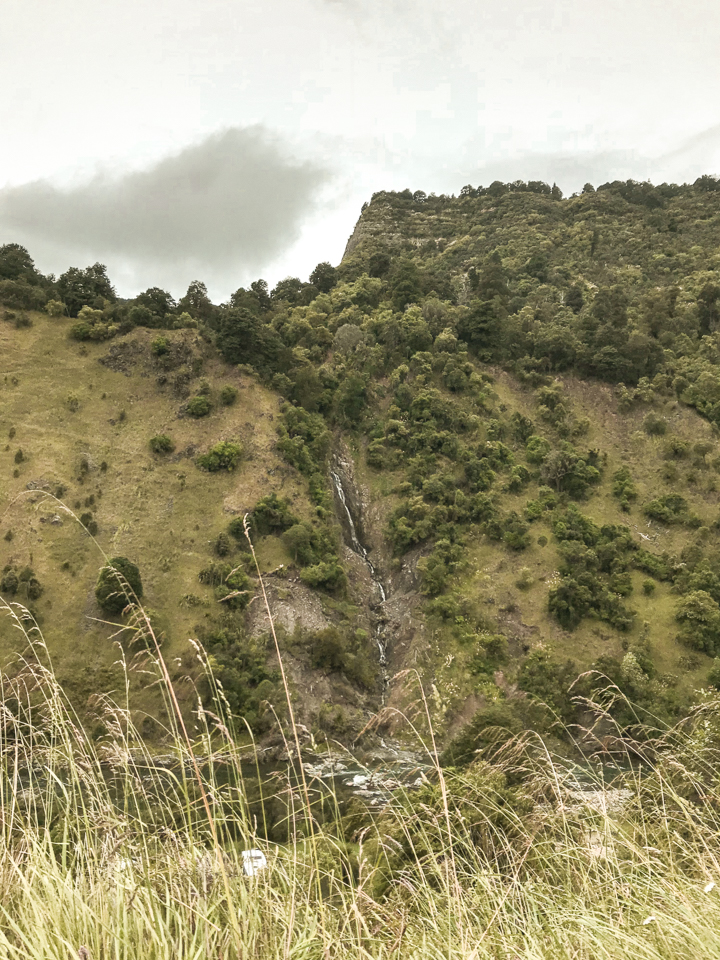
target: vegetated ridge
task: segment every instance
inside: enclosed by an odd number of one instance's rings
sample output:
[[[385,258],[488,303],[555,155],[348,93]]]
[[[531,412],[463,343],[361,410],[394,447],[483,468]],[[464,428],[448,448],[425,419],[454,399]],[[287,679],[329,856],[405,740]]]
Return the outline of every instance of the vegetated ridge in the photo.
[[[161,743],[168,715],[143,666],[148,635],[129,611],[95,586],[106,556],[137,565],[138,585],[189,716],[208,691],[190,637],[205,646],[233,711],[262,737],[281,708],[277,668],[242,526],[247,513],[306,735],[353,741],[380,708],[373,730],[403,735],[400,710],[413,710],[409,677],[419,675],[449,761],[471,760],[488,727],[551,729],[556,716],[568,724],[584,716],[580,700],[610,681],[652,718],[670,722],[688,713],[702,688],[720,681],[720,556],[718,552],[720,217],[719,181],[706,177],[689,186],[612,183],[564,200],[557,189],[537,182],[462,188],[460,197],[381,192],[364,208],[340,265],[319,264],[307,283],[290,277],[271,290],[260,280],[216,306],[198,281],[179,302],[155,287],[126,302],[118,299],[101,264],[46,279],[15,243],[0,248],[3,370],[0,428],[7,438],[2,485],[2,594],[27,605],[40,622],[56,670],[88,727],[103,735],[95,698],[121,684],[120,657],[136,666],[130,698],[144,736]],[[0,636],[6,670],[23,650],[9,621]],[[639,719],[618,700],[612,708],[621,727]]]

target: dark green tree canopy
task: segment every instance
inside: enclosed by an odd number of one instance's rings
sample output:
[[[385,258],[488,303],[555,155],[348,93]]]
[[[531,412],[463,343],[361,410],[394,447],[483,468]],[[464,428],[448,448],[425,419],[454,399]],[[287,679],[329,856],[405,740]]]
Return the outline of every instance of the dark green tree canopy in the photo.
[[[139,568],[125,557],[117,556],[109,560],[107,565],[101,569],[96,586],[95,593],[96,599],[101,608],[108,613],[119,614],[129,605],[140,599],[143,595],[143,588]]]
[[[179,301],[177,306],[179,311],[188,313],[195,318],[207,322],[211,320],[215,312],[215,309],[209,296],[206,285],[201,281],[193,281],[189,285],[185,296]]]
[[[312,272],[309,277],[310,282],[322,293],[327,293],[337,284],[337,270],[328,262],[320,262]]]
[[[76,317],[84,305],[102,309],[105,300],[112,302],[116,300],[115,291],[107,275],[107,268],[103,264],[97,263],[84,269],[71,267],[58,278],[58,289],[71,317]]]
[[[176,309],[177,304],[170,293],[158,287],[152,287],[139,294],[135,299],[135,304],[145,307],[150,310],[153,315],[159,319],[162,320]]]
[[[26,248],[16,243],[8,243],[0,247],[0,280],[24,280],[31,283],[37,282],[38,277],[34,263]]]

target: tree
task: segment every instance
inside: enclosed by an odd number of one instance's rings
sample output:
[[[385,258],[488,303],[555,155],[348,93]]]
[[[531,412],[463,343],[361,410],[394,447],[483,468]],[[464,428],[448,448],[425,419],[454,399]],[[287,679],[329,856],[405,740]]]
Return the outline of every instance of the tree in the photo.
[[[351,324],[343,324],[336,332],[333,341],[333,349],[342,354],[347,354],[352,353],[363,340],[363,334],[358,326]]]
[[[343,423],[357,423],[367,405],[368,399],[368,381],[366,377],[355,374],[345,378],[341,383],[335,395],[336,409],[339,421]]]
[[[107,275],[107,268],[103,264],[97,263],[84,269],[71,267],[58,278],[58,290],[70,316],[76,317],[84,305],[102,309],[105,301],[115,302],[116,298],[115,291]]]
[[[525,266],[525,270],[528,275],[536,279],[542,283],[546,282],[548,278],[548,264],[547,257],[541,253],[535,253],[530,256]]]
[[[137,566],[125,557],[117,556],[108,561],[108,564],[101,569],[96,586],[95,595],[98,603],[103,610],[109,613],[120,614],[129,604],[133,604],[143,596],[143,588],[139,570]]]
[[[230,307],[223,310],[220,317],[216,343],[219,350],[226,361],[233,364],[245,363],[253,366],[260,370],[274,370],[284,345],[276,331],[258,316],[245,307],[235,308]]]
[[[215,309],[209,296],[206,285],[201,281],[193,281],[189,285],[185,295],[178,303],[177,306],[179,312],[188,312],[192,317],[206,322],[210,320],[213,316]]]
[[[592,304],[592,315],[602,324],[607,324],[617,328],[626,327],[628,318],[627,313],[628,299],[622,287],[616,285],[611,288],[604,287],[599,290]]]
[[[0,246],[0,280],[24,280],[30,283],[36,283],[39,278],[33,261],[25,247],[15,243],[11,243]]]
[[[271,301],[276,302],[282,301],[294,306],[302,303],[304,289],[307,285],[302,282],[298,277],[288,277],[278,282],[271,292]]]
[[[569,288],[565,296],[565,303],[567,307],[571,309],[577,315],[583,307],[584,299],[582,290],[577,284]]]
[[[329,293],[332,288],[337,284],[337,270],[328,262],[320,262],[312,272],[309,277],[310,282],[322,293]]]
[[[681,639],[690,646],[713,656],[720,652],[720,607],[710,594],[703,590],[694,590],[680,600],[675,616],[676,621],[681,625]]]
[[[372,278],[380,278],[385,277],[390,269],[391,263],[391,257],[387,252],[377,251],[370,255],[368,266],[368,275]]]
[[[60,301],[52,299],[46,303],[45,308],[46,313],[52,317],[56,317],[63,316],[66,312],[65,304]]]
[[[394,272],[392,287],[392,294],[393,308],[400,313],[409,305],[419,301],[422,293],[420,285],[419,273],[416,265],[411,259],[403,258],[397,265]]]
[[[195,461],[197,466],[209,472],[217,472],[222,470],[233,471],[241,459],[244,450],[240,443],[232,441],[221,441],[216,444],[205,454],[198,456]]]
[[[700,323],[701,335],[707,335],[716,330],[720,319],[720,311],[718,310],[717,301],[720,296],[720,286],[713,283],[707,283],[703,287],[699,294],[697,299],[698,309],[698,318]]]
[[[152,287],[137,295],[134,302],[137,306],[145,307],[149,310],[156,322],[152,324],[146,323],[147,326],[157,326],[162,325],[167,315],[171,313],[175,310],[177,305],[174,299],[170,293],[158,287]]]
[[[267,283],[264,279],[259,279],[259,280],[252,282],[250,286],[252,292],[257,299],[261,312],[267,312],[271,306],[271,300]]]

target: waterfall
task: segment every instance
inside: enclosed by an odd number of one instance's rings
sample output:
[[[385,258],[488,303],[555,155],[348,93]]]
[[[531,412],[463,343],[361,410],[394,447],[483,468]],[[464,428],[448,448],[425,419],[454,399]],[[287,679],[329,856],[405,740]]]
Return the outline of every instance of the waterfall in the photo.
[[[385,586],[369,556],[367,548],[363,545],[358,536],[356,526],[348,502],[340,475],[331,470],[331,476],[339,502],[344,511],[350,538],[349,546],[363,561],[367,568],[374,586],[380,598],[379,606],[387,601],[387,594]],[[373,628],[373,637],[379,652],[379,662],[382,667],[387,666],[387,640],[383,637],[382,620],[376,616]],[[386,673],[383,672],[384,686],[388,682]]]

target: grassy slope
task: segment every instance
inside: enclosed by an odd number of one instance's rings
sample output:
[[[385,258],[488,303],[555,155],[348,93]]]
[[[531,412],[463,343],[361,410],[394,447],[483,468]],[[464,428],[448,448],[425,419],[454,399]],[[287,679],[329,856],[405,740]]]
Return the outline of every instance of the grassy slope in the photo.
[[[710,424],[692,409],[674,402],[636,405],[630,412],[620,412],[612,386],[565,376],[559,378],[575,418],[589,417],[591,425],[588,434],[575,441],[579,449],[597,448],[608,457],[601,483],[577,506],[598,524],[629,524],[637,541],[650,552],[680,556],[684,548],[702,538],[705,555],[720,547],[718,533],[712,526],[718,515],[717,471],[712,464],[718,453],[716,436]],[[504,669],[511,681],[522,655],[539,644],[547,645],[558,659],[573,659],[579,672],[604,653],[622,660],[625,646],[646,634],[658,674],[685,694],[705,685],[711,659],[676,643],[677,627],[674,617],[678,597],[669,583],[656,582],[655,594],[646,597],[642,589],[645,573],[632,571],[633,594],[624,601],[637,615],[633,629],[624,635],[599,620],[585,619],[572,633],[562,629],[547,611],[548,590],[557,576],[558,553],[549,523],[531,523],[532,544],[527,550],[515,553],[480,535],[468,537],[463,571],[455,577],[451,589],[473,601],[477,611],[509,638],[511,655]],[[425,667],[425,676],[435,687],[436,722],[464,720],[478,693],[490,698],[498,697],[499,689],[492,684],[480,686],[467,669],[472,649],[454,639],[452,626],[434,623],[427,633],[427,644],[412,649],[412,663]],[[534,393],[509,374],[493,368],[495,398],[505,420],[517,411],[533,419],[539,432],[553,438],[554,431],[539,420]],[[679,491],[709,529],[697,531],[681,525],[667,527],[644,518],[641,506],[655,496]],[[675,461],[679,476],[675,482],[664,479],[664,444],[672,434],[692,443],[709,441],[717,446],[705,456],[704,467],[696,468],[691,459]],[[391,491],[404,477],[403,470],[379,473],[366,468],[360,471],[376,502],[382,498],[382,512],[386,520],[397,501]],[[629,513],[623,513],[612,493],[612,474],[625,464],[630,470],[639,494]],[[517,494],[502,494],[501,508],[521,513],[526,502],[537,495],[537,482]],[[667,420],[667,435],[653,438],[643,430],[643,420],[651,409]],[[527,590],[516,586],[522,568],[528,568],[534,584]],[[698,666],[688,667],[687,656],[694,655]],[[548,542],[543,547],[536,541],[544,535]]]
[[[0,452],[0,537],[12,528],[13,541],[0,540],[0,563],[32,564],[46,591],[36,605],[57,671],[81,703],[94,692],[109,689],[120,677],[111,670],[119,649],[109,641],[112,629],[91,619],[101,615],[92,594],[103,555],[125,555],[140,564],[147,604],[167,633],[166,652],[170,662],[182,657],[184,669],[195,661],[188,639],[211,612],[215,601],[196,576],[212,557],[211,542],[234,515],[250,510],[258,498],[274,489],[293,499],[303,514],[302,488],[274,451],[278,397],[218,360],[193,331],[170,334],[170,339],[191,341],[193,353],[204,357],[202,377],[210,382],[214,394],[227,382],[239,388],[238,400],[232,407],[218,407],[205,419],[177,418],[183,402],[169,386],[159,387],[150,360],[153,331],[135,330],[128,339],[142,346],[140,360],[127,376],[97,362],[108,352],[108,344],[78,345],[67,339],[67,323],[36,314],[29,330],[0,323],[0,348],[6,364],[0,382],[0,437],[14,427],[17,433]],[[43,521],[58,511],[58,505],[36,492],[27,491],[27,482],[41,480],[67,485],[63,500],[78,516],[92,493],[99,530],[95,543],[72,518],[64,514],[62,526]],[[200,453],[220,439],[241,438],[247,454],[235,473],[208,474],[198,469],[184,451],[193,446]],[[152,455],[147,440],[157,433],[168,433],[176,443],[176,454],[163,458]],[[18,649],[18,634],[3,620],[0,630],[0,656],[5,664]],[[268,570],[284,560],[276,541],[260,552],[261,564]],[[79,482],[81,455],[89,455],[92,466],[83,483]],[[13,478],[15,451],[20,448],[26,458]],[[202,605],[188,606],[182,599],[190,593],[202,599]],[[147,693],[137,703],[152,710],[153,701]],[[80,407],[72,413],[67,402],[74,393]]]
[[[158,387],[149,345],[155,333],[138,329],[128,339],[142,348],[129,376],[96,362],[108,352],[107,344],[80,346],[67,339],[66,324],[37,314],[29,330],[0,325],[1,346],[7,361],[3,379],[0,430],[5,437],[14,425],[17,435],[6,443],[0,493],[3,531],[13,529],[13,541],[0,540],[0,563],[32,564],[46,589],[36,606],[58,673],[81,705],[97,692],[117,688],[121,678],[114,666],[119,650],[109,641],[113,629],[91,619],[100,616],[92,591],[104,555],[123,554],[140,563],[148,604],[167,635],[166,655],[180,675],[194,665],[194,653],[187,641],[215,611],[210,591],[199,584],[196,576],[212,557],[211,542],[232,516],[250,509],[259,497],[273,489],[291,497],[300,515],[307,509],[303,486],[274,451],[278,397],[219,361],[194,332],[172,333],[170,339],[190,341],[194,353],[203,357],[203,376],[216,394],[225,382],[239,386],[238,403],[200,420],[177,417],[183,402],[168,386]],[[534,523],[532,547],[518,554],[480,537],[469,540],[465,568],[454,585],[509,636],[513,655],[540,643],[549,643],[558,657],[572,657],[582,669],[602,652],[622,657],[622,635],[596,620],[585,620],[574,633],[563,632],[547,613],[547,588],[557,570],[557,554],[548,525]],[[640,504],[674,487],[662,478],[664,438],[650,438],[641,429],[647,406],[620,413],[610,387],[566,377],[562,380],[576,417],[589,416],[592,428],[578,445],[598,448],[609,455],[602,483],[580,507],[597,522],[630,523],[636,533],[652,537],[649,549],[677,554],[699,534],[684,527],[647,527]],[[675,643],[674,597],[668,584],[659,584],[651,599],[642,593],[643,574],[633,573],[634,591],[627,604],[639,614],[629,639],[639,636],[650,620],[653,655],[659,674],[675,674],[683,691],[703,684],[709,660],[701,655],[696,669],[678,663],[687,652]],[[456,643],[447,627],[434,626],[409,649],[413,664],[421,665],[440,693],[441,713],[449,719],[462,713],[465,700],[479,689],[467,670],[467,651]],[[44,521],[58,510],[42,493],[27,490],[27,482],[41,480],[67,485],[64,501],[81,514],[86,498],[95,494],[99,531],[96,545],[68,515],[60,527]],[[248,454],[235,474],[210,475],[197,469],[186,449],[204,450],[220,438],[240,437]],[[681,490],[709,526],[718,514],[712,452],[706,470],[694,470],[698,482],[687,484],[690,461],[680,462]],[[538,421],[533,393],[507,374],[497,371],[494,389],[505,419],[516,409]],[[658,411],[668,418],[668,431],[689,440],[714,439],[710,425],[690,409],[674,404]],[[395,477],[360,467],[359,479],[368,486],[381,519],[393,508]],[[630,468],[640,495],[630,514],[623,514],[611,494],[612,473],[625,462]],[[269,570],[288,560],[277,537],[259,543],[261,564]],[[177,453],[165,458],[151,455],[147,438],[162,431],[174,438]],[[0,656],[5,664],[19,648],[17,634],[5,623],[0,629]],[[502,496],[503,508],[520,510],[537,492],[533,484],[520,494]],[[163,714],[153,692],[136,692],[134,704],[155,716]],[[529,568],[534,584],[523,592],[515,584],[521,568]],[[85,453],[94,465],[81,485],[79,464]],[[12,477],[16,449],[24,452],[18,478]],[[76,394],[80,408],[71,413],[68,395]],[[182,599],[191,593],[202,602],[192,607]],[[717,535],[711,529],[705,551],[712,548]],[[541,534],[549,538],[546,547],[536,543]],[[496,687],[482,692],[496,697]]]

